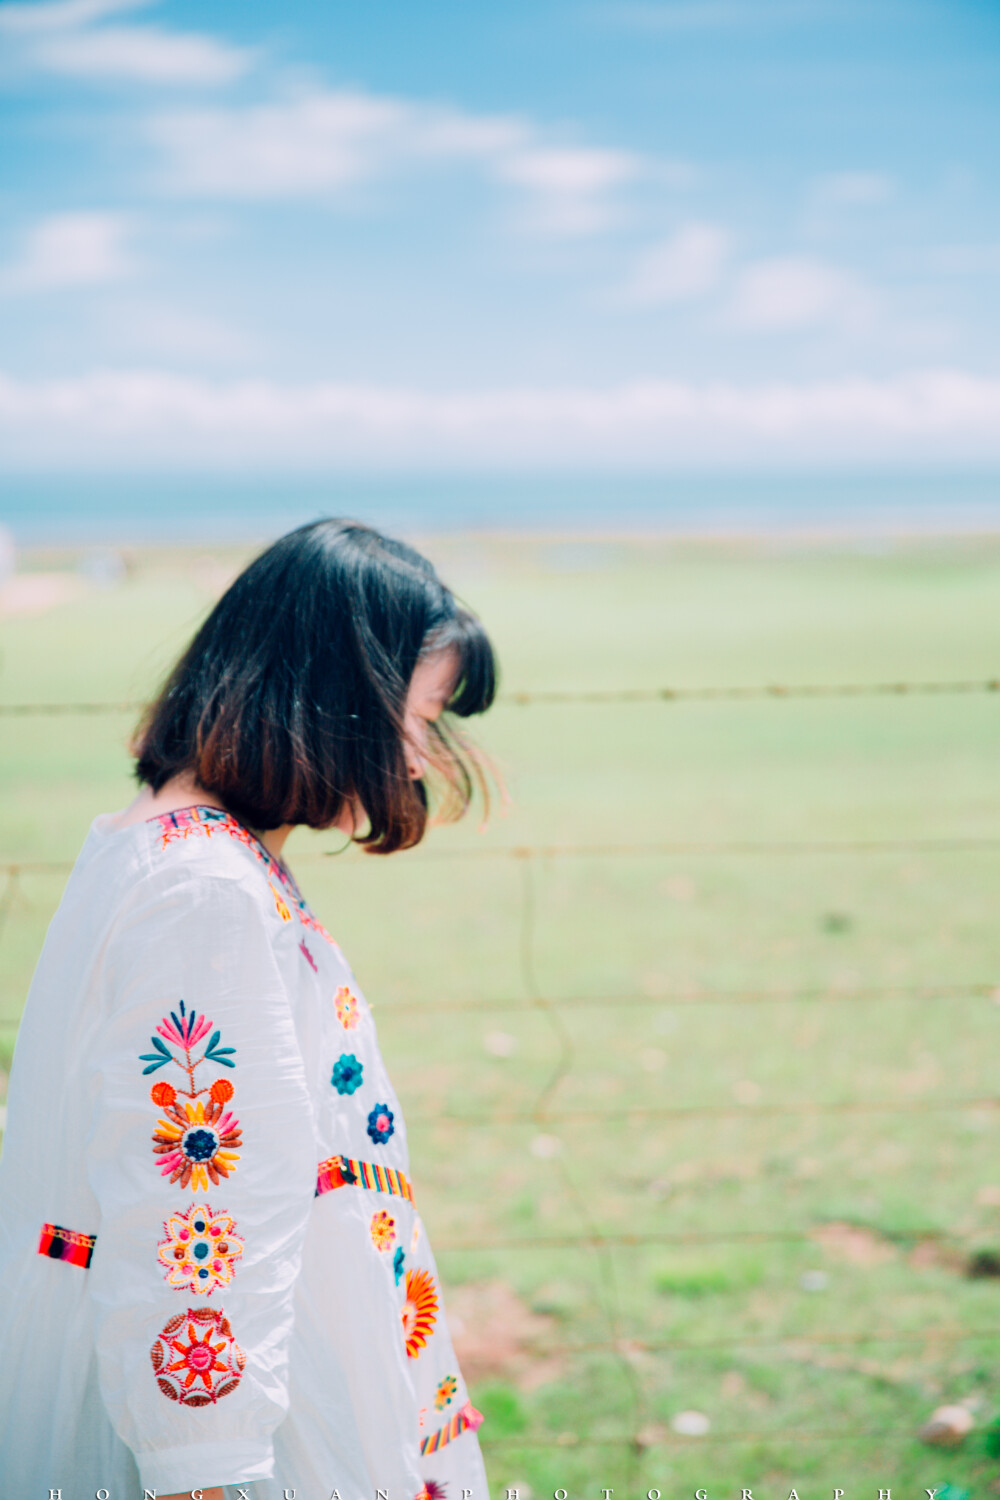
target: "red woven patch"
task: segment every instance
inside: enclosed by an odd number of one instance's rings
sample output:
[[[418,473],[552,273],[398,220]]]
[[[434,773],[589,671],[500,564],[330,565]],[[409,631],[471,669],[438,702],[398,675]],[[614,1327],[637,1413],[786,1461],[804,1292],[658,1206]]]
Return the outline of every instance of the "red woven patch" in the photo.
[[[42,1228],[38,1248],[38,1253],[56,1260],[60,1260],[85,1268],[89,1268],[97,1236],[75,1231],[57,1225],[46,1223]]]

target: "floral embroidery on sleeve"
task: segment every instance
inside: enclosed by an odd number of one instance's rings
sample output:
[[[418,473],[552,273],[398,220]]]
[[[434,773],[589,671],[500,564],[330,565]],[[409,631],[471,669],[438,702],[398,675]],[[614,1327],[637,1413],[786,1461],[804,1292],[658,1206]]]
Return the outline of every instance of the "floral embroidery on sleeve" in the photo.
[[[235,1389],[241,1380],[246,1358],[244,1352],[234,1340],[229,1322],[222,1312],[205,1307],[177,1314],[167,1322],[151,1348],[150,1357],[160,1390],[167,1397],[189,1407],[203,1406],[215,1402]]]
[[[162,1155],[161,1174],[184,1188],[191,1186],[194,1191],[206,1191],[209,1177],[216,1186],[234,1170],[240,1154],[229,1148],[241,1144],[241,1133],[238,1119],[230,1112],[223,1113],[222,1106],[214,1103],[206,1106],[199,1100],[194,1103],[172,1104],[164,1108],[165,1119],[161,1118],[152,1138],[154,1152]]]
[[[236,1232],[234,1219],[227,1213],[214,1213],[209,1205],[196,1204],[185,1212],[178,1211],[170,1215],[164,1226],[166,1238],[159,1243],[158,1256],[169,1285],[180,1290],[207,1295],[229,1284],[244,1250],[244,1240]]]
[[[197,1088],[195,1072],[205,1061],[228,1068],[234,1067],[235,1048],[221,1046],[221,1031],[212,1031],[212,1023],[194,1011],[187,1012],[183,999],[177,1011],[164,1018],[150,1041],[156,1050],[139,1058],[147,1064],[142,1073],[149,1074],[172,1063],[181,1070],[188,1087],[159,1081],[152,1086],[151,1097],[164,1113],[152,1138],[154,1153],[162,1157],[160,1171],[170,1182],[195,1191],[208,1191],[209,1180],[217,1185],[234,1171],[240,1154],[233,1149],[242,1141],[238,1117],[224,1108],[234,1093],[233,1084],[223,1077]],[[210,1036],[200,1056],[192,1055],[210,1031]]]
[[[200,1085],[198,1070],[207,1062],[217,1068],[234,1069],[235,1047],[221,1045],[221,1030],[180,1001],[177,1010],[162,1019],[151,1039],[152,1052],[141,1055],[144,1077],[170,1066],[177,1068],[176,1083],[160,1078],[150,1086],[150,1099],[162,1112],[152,1139],[161,1175],[183,1188],[202,1193],[225,1180],[235,1169],[242,1139],[239,1121],[228,1108],[235,1091],[231,1080],[221,1075]],[[188,1408],[212,1404],[238,1387],[247,1358],[235,1341],[224,1311],[203,1307],[175,1315],[164,1326],[149,1352],[160,1393]],[[231,1215],[195,1201],[188,1209],[173,1212],[164,1223],[165,1238],[158,1243],[157,1256],[168,1285],[178,1291],[207,1295],[229,1284],[246,1247]]]
[[[181,999],[179,1006],[180,1015],[172,1011],[155,1029],[158,1034],[151,1037],[151,1044],[156,1049],[154,1053],[140,1055],[140,1060],[149,1063],[142,1071],[145,1076],[173,1061],[188,1074],[190,1085],[189,1098],[207,1090],[194,1090],[194,1069],[206,1059],[229,1068],[235,1067],[232,1057],[236,1049],[231,1047],[220,1047],[221,1031],[215,1031],[201,1056],[192,1063],[191,1052],[212,1028],[212,1023],[203,1016],[199,1018],[196,1011],[186,1013],[185,1004]],[[159,1038],[164,1038],[176,1049],[184,1052],[186,1058],[182,1063]]]

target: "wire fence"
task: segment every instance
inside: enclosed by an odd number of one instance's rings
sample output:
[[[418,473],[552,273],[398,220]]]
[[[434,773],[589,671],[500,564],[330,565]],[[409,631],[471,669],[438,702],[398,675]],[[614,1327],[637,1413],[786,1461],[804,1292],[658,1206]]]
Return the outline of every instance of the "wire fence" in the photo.
[[[653,688],[618,688],[570,690],[544,689],[500,693],[497,702],[520,707],[576,705],[606,705],[732,701],[906,697],[991,694],[1000,693],[1000,678],[988,679],[829,683],[777,683],[709,686],[665,686]],[[142,700],[0,703],[0,716],[11,717],[93,715],[140,713],[148,706]]]
[[[840,856],[990,854],[1000,849],[1000,835],[984,834],[916,838],[695,840],[438,848],[414,852],[413,860],[513,860],[519,873],[518,951],[522,994],[498,998],[438,998],[382,1005],[381,1013],[511,1010],[537,1013],[546,1023],[555,1053],[552,1067],[532,1097],[516,1107],[476,1112],[448,1111],[408,1116],[413,1124],[446,1121],[465,1128],[485,1129],[636,1120],[678,1121],[731,1118],[877,1116],[997,1110],[1000,1094],[907,1099],[853,1098],[586,1107],[557,1102],[559,1088],[575,1070],[576,1050],[567,1015],[592,1006],[735,1005],[999,1000],[1000,978],[916,984],[692,989],[617,995],[550,996],[538,979],[538,878],[550,860],[686,857],[783,858]],[[818,1225],[790,1225],[764,1229],[610,1231],[597,1223],[592,1196],[561,1154],[553,1160],[577,1224],[571,1232],[441,1238],[440,1252],[490,1251],[503,1252],[570,1251],[593,1254],[599,1266],[598,1293],[605,1338],[537,1349],[538,1356],[607,1354],[617,1361],[629,1394],[626,1433],[608,1436],[569,1433],[543,1438],[482,1435],[485,1447],[515,1450],[587,1448],[621,1449],[630,1483],[643,1455],[653,1447],[691,1442],[682,1433],[642,1425],[642,1389],[636,1357],[746,1347],[796,1350],[896,1345],[934,1347],[1000,1339],[1000,1330],[951,1326],[870,1331],[820,1330],[733,1334],[711,1339],[631,1337],[624,1325],[615,1252],[628,1248],[736,1244],[815,1245]],[[523,692],[508,693],[503,700],[514,707],[874,698],[991,694],[1000,692],[998,679]],[[886,1436],[882,1428],[836,1427],[711,1431],[710,1444],[813,1443],[857,1444]],[[68,875],[71,860],[0,859],[0,934],[10,919],[26,877]],[[141,712],[143,703],[125,702],[0,703],[0,716],[14,718],[112,715]],[[938,1243],[961,1253],[964,1235],[929,1224],[890,1232],[883,1237],[906,1244]],[[297,861],[327,860],[345,853],[341,849],[303,852]]]
[[[926,838],[892,837],[842,840],[694,840],[570,845],[562,844],[435,848],[409,852],[407,858],[415,863],[462,860],[512,860],[524,863],[566,859],[650,858],[703,856],[792,857],[906,854],[990,853],[1000,849],[1000,835],[968,835]],[[71,860],[0,859],[0,872],[10,876],[68,874],[74,866]],[[332,850],[299,852],[295,860],[299,864],[319,859],[362,858],[345,847]]]
[[[573,1246],[606,1247],[636,1247],[654,1245],[691,1245],[728,1243],[751,1244],[816,1244],[816,1231],[797,1229],[757,1230],[708,1230],[637,1232],[609,1232],[595,1229],[587,1234],[491,1236],[485,1248],[508,1250],[543,1250],[569,1248]],[[962,1238],[935,1226],[896,1229],[885,1235],[886,1240],[919,1243],[934,1241],[960,1243]],[[478,1235],[464,1240],[453,1238],[436,1243],[438,1247],[453,1250],[468,1250],[484,1248],[483,1240]]]

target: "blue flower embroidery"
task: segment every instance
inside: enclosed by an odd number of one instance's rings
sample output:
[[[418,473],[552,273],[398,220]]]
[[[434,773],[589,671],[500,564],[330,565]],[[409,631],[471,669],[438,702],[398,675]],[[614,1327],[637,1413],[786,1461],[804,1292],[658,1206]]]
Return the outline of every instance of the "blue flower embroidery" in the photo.
[[[354,1054],[341,1054],[332,1071],[331,1082],[341,1095],[346,1094],[351,1095],[361,1086],[363,1079],[363,1065]]]
[[[404,1273],[404,1252],[401,1246],[398,1246],[395,1252],[393,1263],[393,1267],[396,1285],[398,1285],[402,1278]]]
[[[386,1104],[376,1104],[368,1115],[367,1132],[373,1143],[380,1144],[387,1142],[394,1132],[393,1113]]]

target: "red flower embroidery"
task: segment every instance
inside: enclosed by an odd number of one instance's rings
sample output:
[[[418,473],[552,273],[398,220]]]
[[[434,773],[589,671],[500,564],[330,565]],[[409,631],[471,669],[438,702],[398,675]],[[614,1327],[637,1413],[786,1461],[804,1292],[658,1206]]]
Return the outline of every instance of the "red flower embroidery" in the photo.
[[[167,1397],[187,1406],[203,1406],[215,1402],[235,1389],[242,1377],[246,1359],[244,1352],[235,1342],[229,1322],[222,1312],[207,1308],[191,1309],[170,1319],[151,1348],[150,1357],[160,1390]]]

